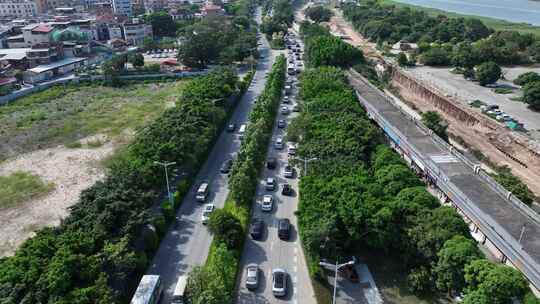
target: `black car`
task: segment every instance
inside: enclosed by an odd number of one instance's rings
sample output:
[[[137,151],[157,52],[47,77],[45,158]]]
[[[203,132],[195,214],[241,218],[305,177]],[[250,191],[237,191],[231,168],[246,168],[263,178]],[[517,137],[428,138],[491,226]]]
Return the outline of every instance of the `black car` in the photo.
[[[293,191],[291,186],[289,184],[285,183],[284,185],[283,183],[282,192],[281,190],[282,195],[284,195],[288,196],[292,195]]]
[[[283,240],[288,240],[290,236],[290,227],[291,225],[289,219],[280,219],[278,223],[278,237]]]
[[[232,123],[227,126],[227,130],[228,132],[232,132],[234,131],[236,127],[234,123]]]
[[[272,157],[267,159],[266,164],[267,169],[275,169],[277,165],[277,159]]]
[[[222,165],[220,169],[220,172],[224,174],[229,173],[231,169],[233,164],[233,160],[231,159],[227,159]]]
[[[262,219],[258,218],[254,219],[250,226],[250,233],[251,237],[255,240],[258,240],[262,238],[264,227],[264,222]]]

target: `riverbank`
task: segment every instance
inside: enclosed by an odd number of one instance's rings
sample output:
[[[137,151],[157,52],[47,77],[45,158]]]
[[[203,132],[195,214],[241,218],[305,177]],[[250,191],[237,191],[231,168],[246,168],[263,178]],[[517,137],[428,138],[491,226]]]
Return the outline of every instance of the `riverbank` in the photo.
[[[447,11],[439,9],[426,7],[415,5],[402,3],[392,0],[380,0],[383,4],[394,5],[401,7],[410,7],[419,10],[423,11],[432,16],[436,16],[442,14],[451,17],[473,17],[479,19],[487,25],[487,26],[499,31],[503,31],[505,30],[512,31],[516,31],[522,33],[531,33],[536,35],[540,37],[540,26],[534,26],[529,24],[523,23],[515,23],[500,19],[486,17],[473,15],[469,15],[452,12]]]

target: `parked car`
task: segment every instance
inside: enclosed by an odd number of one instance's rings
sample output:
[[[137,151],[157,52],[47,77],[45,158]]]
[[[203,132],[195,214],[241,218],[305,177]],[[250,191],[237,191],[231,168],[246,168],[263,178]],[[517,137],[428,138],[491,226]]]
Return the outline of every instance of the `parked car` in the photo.
[[[212,212],[214,211],[215,207],[213,204],[206,204],[204,207],[201,218],[203,224],[207,224],[207,223]]]
[[[283,240],[288,240],[290,236],[290,227],[291,225],[289,219],[285,219],[287,218],[283,219],[280,219],[278,223],[278,237]]]
[[[288,146],[287,151],[288,155],[296,155],[297,148],[295,143],[288,143]]]
[[[282,149],[283,149],[283,139],[281,137],[277,137],[279,138],[276,138],[276,140],[274,144],[275,148],[279,150]]]
[[[237,126],[233,123],[229,124],[228,124],[227,128],[227,132],[234,132],[234,131],[236,127]]]
[[[284,183],[282,187],[282,189],[281,194],[287,196],[288,196],[292,195],[293,191],[291,186],[287,183]]]
[[[251,237],[255,240],[259,240],[262,237],[264,229],[264,221],[260,218],[255,218],[252,222],[249,229]]]
[[[278,128],[284,128],[286,127],[286,123],[285,120],[281,119],[279,120],[278,121],[278,125],[277,123]]]
[[[292,111],[295,112],[300,112],[300,108],[298,104],[294,104],[293,108],[292,106]]]
[[[233,164],[233,159],[227,159],[222,165],[220,169],[220,172],[224,174],[225,174],[229,173],[232,168]]]
[[[277,159],[273,157],[271,157],[267,159],[266,164],[266,168],[269,169],[275,169],[277,165]]]
[[[287,115],[289,112],[289,108],[286,106],[282,106],[280,110],[280,113],[284,115]]]
[[[273,202],[274,200],[272,195],[264,195],[263,198],[261,205],[261,210],[267,212],[271,212],[273,209]]]
[[[282,297],[286,295],[287,293],[287,274],[285,270],[279,268],[272,270],[272,291],[275,297]]]
[[[266,179],[265,184],[265,189],[269,191],[271,191],[275,190],[276,184],[276,182],[274,178],[270,177]]]
[[[294,168],[289,164],[287,164],[284,168],[284,177],[287,178],[293,178],[294,174]]]
[[[251,263],[253,264],[248,264],[246,268],[246,280],[245,285],[247,289],[252,290],[256,289],[258,287],[259,281],[259,268],[257,264]]]

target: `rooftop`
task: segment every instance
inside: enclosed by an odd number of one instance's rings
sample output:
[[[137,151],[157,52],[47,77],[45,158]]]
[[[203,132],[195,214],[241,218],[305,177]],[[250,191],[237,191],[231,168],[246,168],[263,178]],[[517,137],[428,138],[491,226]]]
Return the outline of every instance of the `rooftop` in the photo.
[[[66,58],[49,64],[40,65],[26,71],[37,74],[51,70],[60,67],[79,62],[86,60],[86,58],[74,57],[70,58]]]

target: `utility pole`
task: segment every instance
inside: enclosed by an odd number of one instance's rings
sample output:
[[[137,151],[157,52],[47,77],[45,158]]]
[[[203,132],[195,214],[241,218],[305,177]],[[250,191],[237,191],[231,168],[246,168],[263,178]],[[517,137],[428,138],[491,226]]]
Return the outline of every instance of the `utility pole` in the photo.
[[[164,162],[154,161],[154,163],[160,165],[164,167],[166,180],[167,189],[168,199],[172,206],[173,202],[172,197],[170,190],[169,182],[168,177],[168,169],[167,171],[168,166],[174,165],[177,163],[175,162]]]
[[[518,242],[523,248],[523,245],[521,244],[523,237],[525,233],[526,226],[527,225],[523,224],[520,234],[520,236]]]
[[[305,159],[298,157],[294,157],[297,159],[303,162],[304,164],[304,175],[305,177],[307,175],[307,171],[308,163],[314,161],[318,160],[319,159],[315,157],[313,158]]]
[[[352,265],[356,264],[354,259],[350,261],[342,264],[339,264],[337,259],[335,265],[325,262],[320,262],[319,265],[330,270],[334,269],[335,274],[334,283],[333,298],[332,303],[335,304],[337,291],[337,282],[338,270],[345,266]]]

